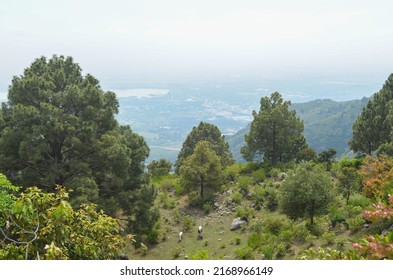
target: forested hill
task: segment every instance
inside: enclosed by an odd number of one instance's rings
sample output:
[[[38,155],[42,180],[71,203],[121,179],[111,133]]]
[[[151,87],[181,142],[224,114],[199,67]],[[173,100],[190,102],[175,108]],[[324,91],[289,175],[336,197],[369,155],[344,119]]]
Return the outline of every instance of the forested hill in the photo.
[[[310,147],[314,149],[318,152],[331,148],[336,149],[338,157],[349,153],[348,142],[352,136],[352,126],[362,109],[368,103],[368,98],[364,97],[364,99],[338,102],[328,99],[320,99],[303,103],[296,103],[291,105],[291,109],[296,110],[298,116],[304,120],[304,134]],[[242,157],[240,153],[240,149],[244,144],[244,136],[249,130],[249,126],[238,131],[235,135],[226,136],[226,138],[236,161],[242,161]]]

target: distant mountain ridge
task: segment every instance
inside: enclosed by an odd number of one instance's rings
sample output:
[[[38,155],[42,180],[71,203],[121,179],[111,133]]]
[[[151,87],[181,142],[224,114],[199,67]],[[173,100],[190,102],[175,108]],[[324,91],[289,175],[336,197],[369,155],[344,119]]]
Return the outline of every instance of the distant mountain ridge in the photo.
[[[319,152],[326,149],[333,148],[337,150],[338,157],[351,153],[348,147],[348,142],[352,137],[352,126],[357,117],[370,99],[365,97],[360,100],[355,100],[338,102],[330,99],[319,99],[303,103],[295,103],[291,105],[291,109],[296,110],[297,114],[304,122],[304,134],[310,147]],[[227,136],[226,137],[234,157],[239,162],[244,161],[240,152],[241,147],[244,145],[244,137],[249,131],[250,125],[238,131],[236,134]]]

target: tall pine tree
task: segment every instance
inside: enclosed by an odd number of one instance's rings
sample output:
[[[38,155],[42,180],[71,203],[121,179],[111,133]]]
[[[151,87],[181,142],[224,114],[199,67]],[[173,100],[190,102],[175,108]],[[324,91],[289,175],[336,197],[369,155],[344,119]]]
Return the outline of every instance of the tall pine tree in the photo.
[[[278,92],[274,92],[270,97],[262,97],[260,103],[260,112],[253,111],[253,120],[251,124],[250,132],[245,137],[246,145],[242,147],[241,151],[245,159],[249,161],[262,159],[269,162],[273,165],[279,162],[287,162],[296,159],[296,155],[302,150],[307,147],[305,139],[303,135],[304,126],[302,120],[296,116],[296,111],[288,109],[292,102],[284,100]]]
[[[354,151],[369,154],[378,149],[382,144],[390,142],[392,138],[391,136],[393,125],[393,113],[392,109],[393,97],[393,74],[391,74],[380,91],[376,93],[369,101],[360,114],[354,124],[352,129],[353,131],[353,136],[349,143],[350,148]]]

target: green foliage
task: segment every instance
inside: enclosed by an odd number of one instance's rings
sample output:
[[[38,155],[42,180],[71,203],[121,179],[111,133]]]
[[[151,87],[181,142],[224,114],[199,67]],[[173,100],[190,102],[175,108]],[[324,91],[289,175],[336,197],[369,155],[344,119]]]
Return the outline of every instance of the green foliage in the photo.
[[[195,221],[191,216],[187,215],[183,218],[182,224],[183,222],[183,226],[185,230],[189,230],[195,226]]]
[[[160,177],[167,175],[168,175],[172,168],[172,163],[164,159],[160,159],[159,161],[155,160],[154,160],[149,164],[147,166],[149,172],[152,176],[157,178]]]
[[[241,193],[237,191],[236,191],[232,194],[231,199],[232,201],[237,204],[240,204],[241,200],[242,202],[243,197]]]
[[[311,147],[307,147],[305,148],[304,148],[297,153],[296,158],[297,162],[306,161],[317,161],[317,155],[314,149],[310,148]]]
[[[36,187],[26,189],[16,200],[15,203],[7,214],[10,220],[10,224],[4,237],[8,235],[6,243],[0,243],[0,258],[25,259],[34,259],[38,256],[42,259],[116,259],[125,244],[119,233],[118,221],[100,211],[96,211],[96,206],[84,204],[78,210],[74,210],[68,201],[68,194],[63,187],[57,187],[56,193],[45,193]]]
[[[134,202],[131,208],[133,212],[127,212],[129,219],[127,228],[129,232],[137,234],[136,239],[137,243],[141,242],[147,237],[149,238],[149,242],[155,243],[157,241],[152,242],[151,236],[157,235],[153,232],[157,229],[155,226],[159,219],[160,215],[158,209],[152,206],[157,196],[157,189],[153,186],[144,185],[136,191],[130,192],[132,191],[127,192],[127,196],[125,202],[130,201]]]
[[[238,183],[240,188],[243,189],[248,190],[250,185],[252,185],[252,179],[248,176],[240,176],[238,179]]]
[[[236,216],[242,218],[244,220],[248,220],[254,215],[255,211],[255,210],[249,207],[239,206],[237,207],[236,208]]]
[[[173,179],[168,178],[164,178],[159,182],[158,187],[159,188],[163,191],[168,192],[172,190],[174,188],[175,184],[175,180]]]
[[[209,258],[209,253],[208,249],[205,249],[198,251],[194,254],[190,256],[190,259],[193,260],[208,260]]]
[[[312,225],[314,221],[313,219],[315,215],[326,213],[328,205],[333,200],[332,190],[333,186],[332,179],[329,174],[320,167],[309,162],[305,162],[298,165],[293,171],[289,172],[285,180],[281,186],[280,201],[280,205],[284,213],[293,218],[308,216]]]
[[[303,222],[297,223],[295,223],[292,228],[293,239],[294,239],[299,242],[303,243],[307,241],[308,240],[310,236],[312,236],[311,232],[307,229],[306,225],[307,224]]]
[[[9,101],[3,105],[0,114],[3,121],[0,134],[0,169],[13,183],[27,187],[36,186],[49,192],[57,185],[61,185],[70,190],[70,201],[73,206],[78,206],[82,203],[94,202],[111,214],[121,208],[126,216],[130,216],[139,210],[134,208],[139,200],[147,201],[135,195],[137,193],[142,195],[141,186],[147,182],[144,176],[144,161],[150,152],[143,138],[133,132],[129,126],[121,126],[115,118],[119,105],[115,93],[102,91],[98,80],[89,74],[83,77],[81,67],[70,57],[54,56],[50,59],[43,57],[37,59],[19,76],[14,77],[9,88]],[[140,233],[141,229],[134,228],[132,233]],[[144,209],[150,208],[153,204],[145,204]]]
[[[327,171],[330,171],[332,167],[332,162],[333,164],[337,152],[335,149],[331,148],[330,149],[323,151],[321,151],[318,155],[318,160],[319,162],[324,164],[326,168]]]
[[[181,254],[183,251],[184,250],[180,247],[177,247],[173,249],[171,253],[172,253],[173,259],[175,259],[179,258]]]
[[[230,181],[235,181],[239,175],[241,171],[241,165],[239,164],[233,164],[228,166],[227,166],[225,170],[225,174],[226,178]]]
[[[304,121],[304,135],[309,146],[313,148],[317,152],[323,151],[330,146],[337,150],[337,156],[340,157],[348,152],[348,142],[352,137],[352,127],[357,117],[365,106],[367,104],[368,98],[365,97],[360,100],[355,100],[339,102],[327,99],[320,99],[308,102],[291,104],[290,109],[295,110],[297,115]],[[245,144],[244,136],[249,133],[250,125],[240,130],[235,134],[227,137],[232,152],[237,162],[244,161],[240,152],[241,148]],[[307,161],[308,159],[302,158],[301,152],[297,156],[297,162],[303,160]]]
[[[258,170],[259,166],[264,163],[246,162],[246,163],[241,165],[241,175],[251,175],[253,171],[254,171]]]
[[[362,164],[364,160],[364,158],[354,158],[350,159],[346,157],[342,157],[340,160],[339,164],[341,168],[347,167],[357,169],[355,170],[359,170],[359,169]]]
[[[331,245],[335,244],[336,240],[336,234],[333,232],[324,232],[321,237],[324,241],[325,241],[326,245]]]
[[[325,248],[319,248],[317,249],[311,248],[306,250],[296,259],[301,260],[338,260],[347,259],[346,255],[342,252],[334,249],[329,248],[323,249]]]
[[[265,172],[264,169],[261,169],[257,170],[252,173],[252,177],[253,181],[255,184],[263,182],[266,178]]]
[[[182,177],[182,184],[189,188],[200,188],[200,195],[203,199],[205,189],[209,189],[214,190],[218,188],[223,182],[224,176],[221,164],[220,159],[210,147],[210,143],[206,141],[202,141],[197,144],[195,148],[195,152],[184,161],[180,169],[180,173]]]
[[[250,132],[245,137],[246,145],[240,150],[244,158],[249,161],[258,160],[264,160],[274,165],[278,162],[287,162],[295,159],[298,152],[307,146],[305,139],[302,134],[304,129],[303,122],[296,115],[295,110],[289,110],[290,101],[284,101],[279,93],[275,92],[269,97],[262,97],[260,103],[260,112],[253,111],[253,120],[251,124]]]
[[[178,210],[180,209],[175,208],[177,209],[173,209],[172,211],[172,215],[175,222],[178,223],[180,222],[182,217],[182,213]]]
[[[181,167],[187,158],[194,154],[197,146],[199,142],[208,142],[210,148],[215,154],[219,156],[219,161],[221,166],[224,167],[228,166],[234,163],[232,155],[229,149],[229,145],[225,140],[225,138],[221,133],[218,127],[212,124],[201,122],[197,127],[193,127],[192,131],[188,135],[178,155],[177,160],[175,164],[175,169],[176,173],[180,172]]]
[[[356,170],[357,169],[355,169],[351,167],[342,167],[338,176],[339,185],[338,183],[338,189],[344,197],[345,198],[347,203],[348,203],[350,196],[353,192],[357,192],[360,191],[362,185],[362,181],[360,176]]]
[[[354,206],[358,206],[362,209],[366,209],[367,207],[371,205],[371,201],[366,197],[360,194],[356,194],[352,196],[351,196],[348,201],[348,205]]]
[[[207,202],[203,204],[203,207],[202,207],[205,213],[205,214],[209,214],[213,209],[213,205],[212,207],[211,203]]]
[[[254,252],[253,248],[249,247],[250,246],[246,246],[235,250],[235,254],[237,259],[242,260],[250,260],[254,259]]]
[[[169,196],[167,192],[160,192],[159,196],[158,194],[158,199],[164,209],[174,209],[175,207],[175,200]]]
[[[251,249],[255,250],[266,242],[266,237],[262,234],[256,233],[258,232],[253,232],[249,237],[247,243],[248,247],[253,248]]]
[[[240,237],[236,237],[234,241],[235,246],[236,245],[240,245],[241,243],[241,238]]]
[[[372,152],[376,150],[383,144],[391,142],[392,123],[393,115],[392,111],[393,89],[393,75],[390,75],[380,91],[374,94],[373,98],[369,100],[366,106],[362,111],[353,125],[353,136],[349,144],[352,150],[356,152],[362,152],[371,155]]]
[[[365,222],[366,222],[362,214],[358,214],[356,215],[351,217],[347,219],[348,227],[351,232],[356,232],[360,230],[364,227]]]
[[[264,232],[266,232],[274,235],[278,235],[282,232],[291,228],[291,222],[284,218],[282,218],[267,216],[263,221]]]
[[[14,195],[19,189],[19,187],[14,186],[6,177],[6,176],[0,173],[0,213],[5,213],[10,210],[10,209],[16,198]],[[0,215],[0,226],[2,226],[4,221],[2,215]]]
[[[274,211],[278,208],[279,202],[279,196],[278,189],[271,185],[267,185],[265,188],[265,205],[270,211]]]
[[[255,205],[255,209],[258,210],[260,210],[263,204],[265,197],[265,187],[260,185],[255,185],[254,192],[252,195],[252,198]]]

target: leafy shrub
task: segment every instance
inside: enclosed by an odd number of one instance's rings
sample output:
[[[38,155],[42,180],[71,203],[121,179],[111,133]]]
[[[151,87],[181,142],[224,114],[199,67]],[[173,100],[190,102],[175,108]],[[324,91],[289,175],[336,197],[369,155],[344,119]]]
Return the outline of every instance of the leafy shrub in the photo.
[[[185,193],[185,188],[180,184],[176,181],[173,186],[176,195],[179,196]]]
[[[240,237],[236,237],[234,241],[235,246],[236,245],[240,245],[241,241],[241,238]]]
[[[235,253],[236,259],[245,260],[250,260],[254,259],[254,251],[251,247],[247,246],[246,246],[242,248],[240,248],[235,250]]]
[[[208,249],[205,249],[198,251],[193,255],[191,255],[190,259],[193,260],[208,260],[209,258],[209,253]]]
[[[348,205],[354,206],[358,206],[362,208],[363,209],[369,206],[370,206],[371,202],[370,201],[367,197],[364,196],[359,194],[355,194],[349,198]]]
[[[279,242],[275,247],[273,252],[275,252],[275,258],[282,258],[286,255],[287,249],[291,248],[290,247],[290,245],[288,245],[288,243]]]
[[[187,215],[183,218],[183,223],[184,229],[188,230],[192,228],[195,224],[195,221],[191,216]]]
[[[207,202],[203,204],[203,209],[206,214],[210,213],[211,212],[213,208],[211,204]]]
[[[272,168],[269,173],[269,176],[273,178],[278,178],[278,174],[282,173],[281,172],[281,170],[277,168]]]
[[[254,162],[247,162],[247,163],[242,165],[241,168],[241,174],[250,174],[254,171],[258,169],[258,164]]]
[[[260,251],[263,253],[265,259],[269,260],[273,260],[275,256],[276,244],[267,244],[263,246],[262,246]]]
[[[275,235],[277,235],[282,231],[290,228],[291,226],[289,221],[288,220],[288,219],[272,217],[267,217],[264,221],[264,225],[265,231]]]
[[[334,227],[335,227],[337,223],[345,222],[345,219],[346,215],[343,209],[337,206],[337,205],[333,205],[329,207],[328,212],[328,216],[331,222],[333,228]]]
[[[232,194],[231,198],[234,203],[239,204],[240,204],[241,200],[242,202],[243,197],[241,193],[237,191],[236,191]]]
[[[322,237],[322,238],[326,243],[326,245],[331,245],[335,243],[336,235],[334,232],[324,232],[321,237]]]
[[[175,222],[178,223],[180,222],[182,215],[182,213],[178,210],[180,209],[173,209],[172,214],[172,216]]]
[[[170,197],[169,196],[167,192],[160,192],[158,197],[159,201],[162,205],[164,209],[171,209],[175,208],[175,200]]]
[[[310,231],[307,228],[304,222],[300,223],[294,224],[292,228],[293,238],[302,243],[306,242],[308,238],[307,237],[311,235]]]
[[[260,210],[263,205],[264,200],[266,191],[264,186],[256,185],[255,188],[254,193],[252,196],[253,201],[255,205],[255,209],[258,210]]]
[[[279,239],[282,241],[284,241],[288,243],[291,243],[291,241],[293,237],[293,233],[291,229],[289,229],[281,231],[279,235]]]
[[[307,223],[306,226],[308,230],[309,230],[312,235],[317,236],[317,237],[322,235],[325,231],[324,227],[319,223],[315,223],[313,224]]]
[[[266,178],[265,171],[263,169],[259,169],[259,170],[254,171],[252,174],[253,181],[255,184],[263,182]]]
[[[311,248],[305,251],[296,259],[301,260],[337,260],[344,259],[345,255],[340,251],[329,248],[319,248],[317,249]]]
[[[182,252],[182,248],[181,247],[177,247],[173,249],[171,253],[173,258],[173,259],[177,259],[179,256],[180,258],[180,256]]]
[[[255,232],[259,233],[263,233],[264,226],[264,222],[265,221],[257,219],[259,220],[254,221],[252,225],[252,230]]]
[[[249,220],[254,214],[255,210],[251,208],[247,207],[240,206],[236,207],[236,216],[241,218],[245,220]]]
[[[188,202],[189,206],[194,207],[199,207],[203,205],[203,198],[196,192],[191,192],[188,197]]]
[[[254,232],[249,236],[247,243],[248,247],[252,248],[253,250],[257,250],[256,249],[264,244],[265,244],[266,238],[264,235]]]
[[[349,230],[353,233],[362,229],[365,223],[365,221],[363,217],[363,214],[357,214],[359,215],[351,216],[353,217],[347,219],[347,222]]]
[[[277,210],[279,204],[278,195],[278,191],[273,185],[269,185],[265,187],[265,204],[267,208],[271,211],[273,211]]]
[[[242,189],[248,190],[250,185],[252,185],[252,179],[250,177],[246,176],[240,176],[238,180],[239,187]]]
[[[172,179],[166,178],[162,180],[158,186],[158,188],[160,188],[162,190],[167,192],[172,190],[175,184],[175,181]]]
[[[241,166],[238,164],[234,164],[227,167],[226,168],[225,172],[226,178],[230,181],[235,181],[238,176],[239,178],[239,175],[241,171]]]

